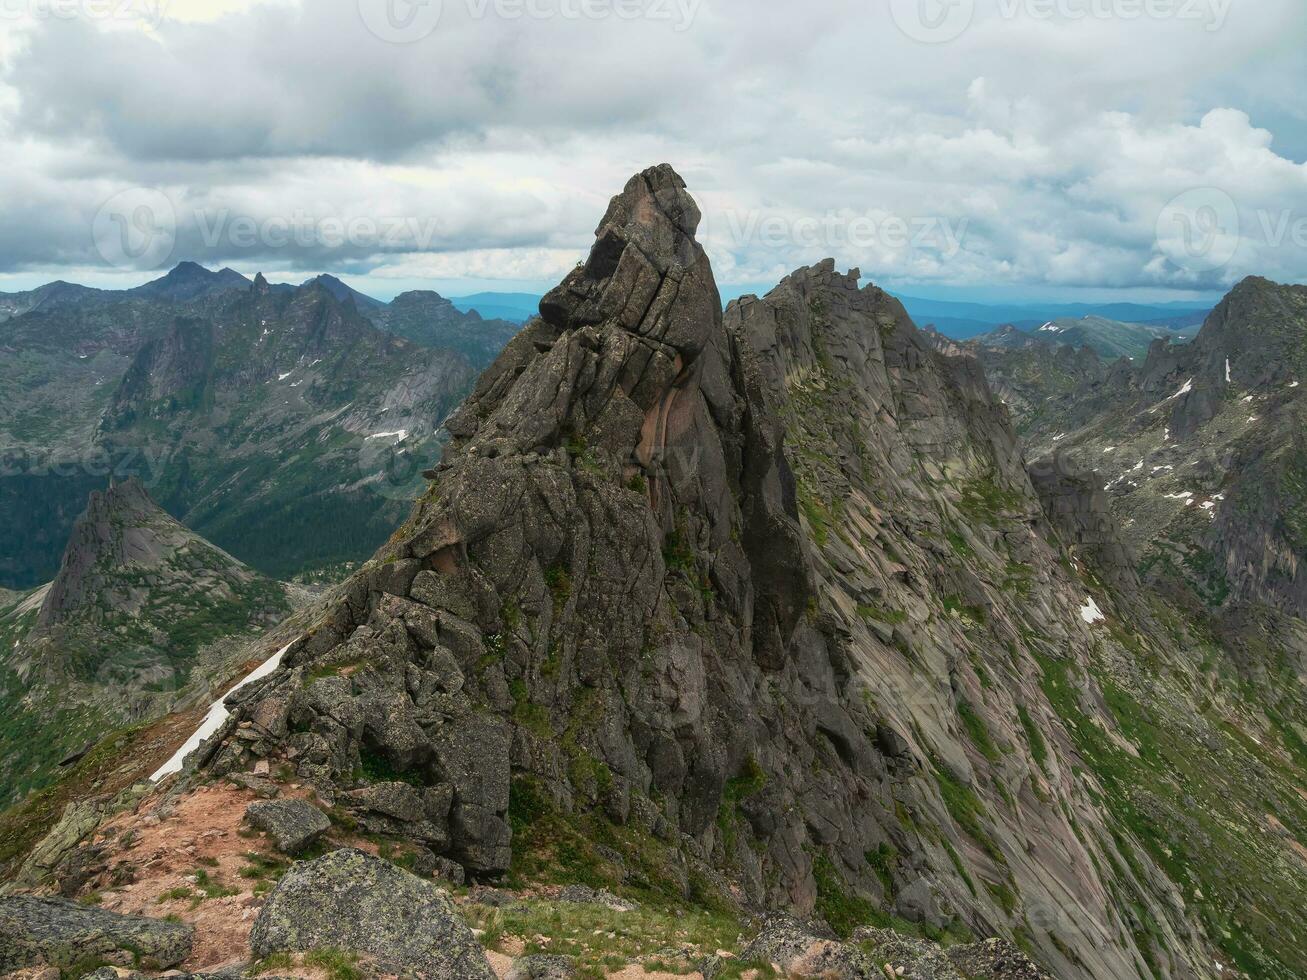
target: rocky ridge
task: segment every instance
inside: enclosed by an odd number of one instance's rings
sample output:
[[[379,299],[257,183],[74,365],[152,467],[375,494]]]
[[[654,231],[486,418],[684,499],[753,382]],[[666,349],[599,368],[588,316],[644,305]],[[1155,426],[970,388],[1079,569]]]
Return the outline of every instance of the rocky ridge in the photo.
[[[448,816],[414,837],[481,878],[518,870],[549,837],[582,828],[620,846],[639,836],[659,855],[599,859],[612,874],[686,896],[726,872],[747,901],[833,917],[889,909],[917,921],[1004,932],[1015,914],[1059,920],[1020,932],[1059,972],[1127,974],[1163,943],[1171,972],[1203,955],[1165,877],[1144,866],[1125,883],[1108,880],[1093,852],[1118,846],[1069,766],[1035,761],[1033,743],[1063,741],[1040,683],[1037,655],[1063,657],[1092,643],[1080,610],[1087,586],[1065,570],[1006,415],[974,361],[937,355],[893,299],[826,264],[794,274],[765,299],[744,298],[722,315],[706,257],[692,236],[699,214],[676,174],[663,167],[638,175],[608,208],[589,259],[549,296],[448,425],[454,440],[418,510],[318,630],[290,647],[281,672],[239,698],[238,717],[265,719],[266,742],[221,740],[198,760],[211,773],[242,771],[261,755],[291,754],[301,775],[344,802],[370,771],[398,775],[450,796]],[[1060,919],[1065,894],[1105,896],[1125,884],[1149,909],[1158,934],[1145,951],[1113,902],[1082,902],[1073,923]],[[1004,591],[1040,597],[1018,610]]]
[[[609,887],[632,901],[689,915],[783,908],[819,922],[801,935],[834,945],[815,952],[862,963],[916,934],[961,945],[956,973],[1010,961],[1017,976],[1039,974],[1026,955],[1057,977],[1295,976],[1301,974],[1305,882],[1297,854],[1307,821],[1291,750],[1233,687],[1205,673],[1203,659],[1226,649],[1130,577],[1130,558],[1091,473],[1028,466],[1010,417],[974,359],[917,331],[896,299],[825,262],[796,272],[765,297],[743,297],[723,313],[707,259],[694,237],[699,212],[676,173],[662,166],[637,175],[608,207],[592,251],[488,370],[448,427],[453,440],[409,522],[290,641],[277,671],[230,697],[231,720],[154,799],[185,806],[219,776],[247,781],[262,768],[308,784],[341,827],[359,827],[403,848],[415,867],[453,862],[472,882]],[[904,964],[947,977],[941,951],[921,948]]]

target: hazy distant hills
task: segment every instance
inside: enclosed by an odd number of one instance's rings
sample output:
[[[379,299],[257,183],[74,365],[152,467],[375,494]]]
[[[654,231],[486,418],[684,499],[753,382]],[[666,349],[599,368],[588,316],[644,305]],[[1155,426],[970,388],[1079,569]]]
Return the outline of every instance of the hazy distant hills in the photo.
[[[1021,330],[1009,324],[973,339],[980,345],[1012,348],[1030,343],[1090,348],[1108,361],[1124,357],[1131,360],[1144,357],[1152,343],[1158,339],[1183,340],[1196,335],[1198,327],[1186,327],[1179,330],[1139,323],[1127,323],[1091,315],[1076,318],[1062,318],[1048,321],[1033,329]]]
[[[903,304],[915,321],[923,325],[933,324],[939,332],[953,339],[964,340],[991,332],[995,327],[1009,324],[1032,331],[1051,321],[1092,318],[1164,329],[1176,329],[1200,325],[1212,308],[1208,305],[1171,303],[1153,305],[1128,303],[1090,304],[1006,304],[991,305],[902,297]]]
[[[484,292],[451,299],[457,309],[464,312],[474,310],[484,318],[499,318],[518,323],[524,322],[537,314],[541,296],[527,293],[508,293]]]

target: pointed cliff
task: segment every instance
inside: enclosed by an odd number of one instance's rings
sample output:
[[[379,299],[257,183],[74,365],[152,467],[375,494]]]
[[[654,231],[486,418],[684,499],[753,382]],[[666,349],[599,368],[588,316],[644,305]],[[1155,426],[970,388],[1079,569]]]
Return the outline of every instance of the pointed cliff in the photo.
[[[255,592],[260,596],[249,608],[249,620],[263,623],[287,609],[282,589],[190,531],[156,505],[138,479],[132,478],[92,494],[86,510],[78,520],[66,548],[60,572],[49,588],[37,621],[38,630],[48,631],[86,621],[100,627],[121,616],[135,620],[138,627],[176,628],[176,617],[189,609],[226,619],[225,605],[240,606]]]
[[[212,773],[243,772],[265,757],[282,760],[363,823],[454,860],[474,879],[603,881],[665,900],[702,901],[728,890],[742,903],[821,917],[839,931],[895,921],[1018,937],[1063,976],[1127,976],[1165,950],[1164,976],[1181,976],[1205,955],[1173,885],[1149,861],[1119,857],[1126,833],[1078,777],[1077,747],[1049,693],[1098,713],[1102,698],[1088,669],[1093,650],[1129,657],[1083,608],[1115,608],[1109,591],[1082,578],[1049,528],[1006,413],[972,358],[939,354],[892,297],[825,263],[797,272],[766,297],[740,299],[723,315],[708,260],[694,236],[700,214],[679,176],[664,165],[635,176],[604,214],[589,258],[541,302],[541,313],[507,347],[448,426],[453,440],[414,514],[313,628],[287,649],[280,670],[229,699],[233,720],[190,761]],[[398,793],[413,802],[400,818],[384,801]],[[1151,933],[1133,929],[1132,907],[1148,917]]]

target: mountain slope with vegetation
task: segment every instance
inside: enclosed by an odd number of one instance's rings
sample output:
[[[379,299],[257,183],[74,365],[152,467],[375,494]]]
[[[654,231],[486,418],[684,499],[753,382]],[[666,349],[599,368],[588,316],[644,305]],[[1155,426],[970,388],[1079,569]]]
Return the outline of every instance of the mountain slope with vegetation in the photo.
[[[262,577],[182,526],[157,507],[137,480],[129,480],[92,495],[67,544],[59,573],[51,584],[5,601],[0,620],[0,798],[9,802],[49,780],[55,763],[122,724],[152,719],[175,709],[208,675],[228,673],[241,642],[282,620],[292,607],[286,587]]]
[[[41,303],[9,297],[14,312],[0,337],[0,445],[10,463],[0,481],[0,582],[26,589],[54,575],[63,543],[88,494],[116,478],[139,477],[165,509],[240,558],[276,577],[335,568],[367,557],[402,518],[426,468],[440,456],[439,425],[471,388],[476,368],[454,350],[404,341],[369,322],[350,296],[343,303],[322,280],[297,289],[272,287],[262,277],[252,284],[230,270],[215,273],[185,263],[158,281],[128,292],[52,288]],[[458,314],[450,347],[475,347],[481,361],[505,342],[509,332]],[[407,321],[416,332],[433,311],[419,304]]]

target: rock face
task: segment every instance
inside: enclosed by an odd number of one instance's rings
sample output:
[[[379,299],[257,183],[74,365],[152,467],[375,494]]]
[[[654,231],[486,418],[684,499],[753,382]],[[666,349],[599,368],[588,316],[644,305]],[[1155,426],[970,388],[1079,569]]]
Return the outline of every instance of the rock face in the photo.
[[[1115,591],[1128,592],[1139,587],[1135,554],[1125,541],[1097,474],[1083,468],[1068,457],[1058,455],[1035,462],[1030,468],[1031,479],[1046,515],[1057,533],[1072,551],[1085,559]]]
[[[292,737],[309,775],[335,786],[371,759],[452,792],[448,853],[475,875],[504,872],[512,855],[507,815],[511,771],[536,778],[565,812],[598,806],[622,824],[653,794],[667,801],[665,819],[689,836],[713,840],[724,788],[756,759],[807,757],[833,743],[807,734],[822,727],[845,754],[834,770],[809,765],[769,787],[781,817],[759,811],[778,868],[777,891],[811,902],[810,828],[790,802],[800,797],[825,826],[860,828],[846,840],[851,862],[876,835],[865,800],[889,801],[875,781],[885,768],[866,732],[875,726],[857,699],[822,695],[841,688],[833,639],[807,611],[812,598],[792,481],[776,422],[766,413],[757,368],[726,332],[707,258],[692,236],[699,214],[678,176],[664,167],[635,177],[608,209],[591,260],[542,301],[542,316],[513,341],[450,425],[456,447],[437,477],[437,489],[389,551],[392,561],[358,579],[349,621],[291,649],[285,662],[301,671],[274,680],[290,696]],[[763,719],[752,705],[769,683],[793,689],[791,718]],[[352,673],[304,684],[302,673],[331,664],[358,666]]]
[[[262,909],[250,935],[251,951],[260,958],[277,952],[304,952],[316,949],[339,949],[373,955],[383,967],[432,980],[494,980],[494,975],[479,944],[441,890],[381,859],[353,850],[339,850],[313,861],[297,864],[281,879]]]
[[[727,891],[747,903],[823,917],[841,937],[901,913],[1021,940],[1060,976],[1135,976],[1144,963],[1160,978],[1199,974],[1211,955],[1180,893],[1085,778],[1081,747],[1101,760],[1129,740],[1115,733],[1109,749],[1084,740],[1122,724],[1106,709],[1097,677],[1133,683],[1135,650],[1081,614],[1088,593],[1110,610],[1109,585],[1078,567],[1034,487],[1007,408],[991,393],[979,363],[920,334],[896,299],[825,262],[796,272],[765,297],[742,297],[723,313],[707,258],[694,236],[699,210],[670,167],[637,174],[607,208],[589,258],[548,295],[447,426],[453,439],[413,516],[285,654],[280,670],[230,699],[233,718],[200,758],[210,773],[245,772],[256,758],[284,759],[323,794],[370,825],[458,863],[474,881],[515,873],[570,876],[690,900]],[[1063,524],[1101,552],[1110,536],[1095,520],[1102,501],[1078,485]],[[1143,617],[1118,635],[1162,649],[1178,641]],[[253,717],[278,723],[237,728]]]
[[[297,854],[316,840],[330,828],[330,820],[317,808],[302,800],[274,800],[253,803],[246,810],[246,819],[255,827],[271,835],[278,849],[287,854]]]
[[[137,958],[144,965],[157,969],[167,969],[182,961],[191,951],[193,929],[184,924],[117,914],[62,900],[13,896],[0,898],[0,973],[40,965],[68,967],[86,959],[121,957],[128,966]]]

